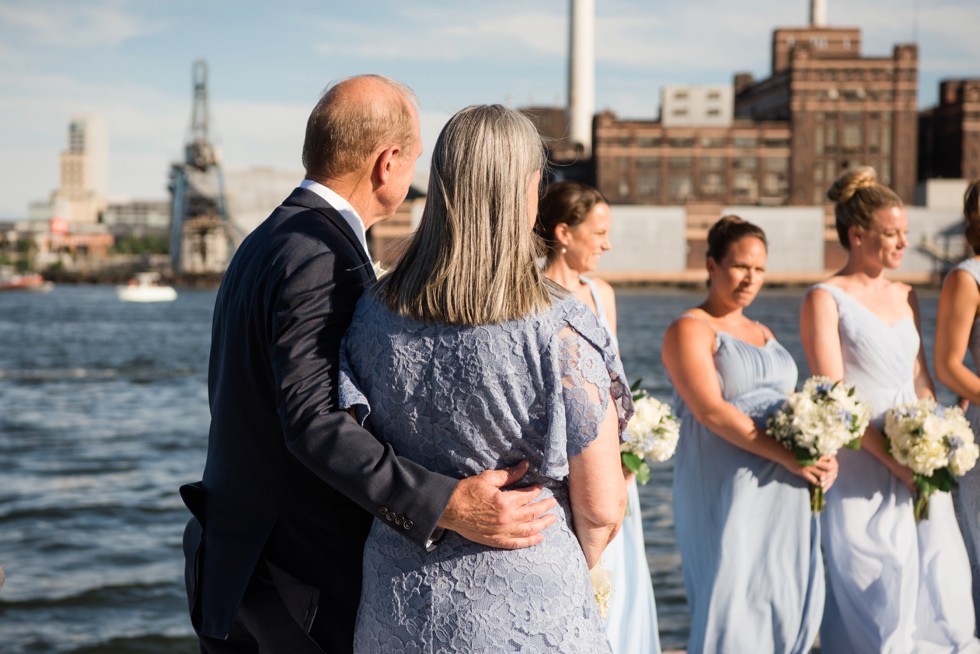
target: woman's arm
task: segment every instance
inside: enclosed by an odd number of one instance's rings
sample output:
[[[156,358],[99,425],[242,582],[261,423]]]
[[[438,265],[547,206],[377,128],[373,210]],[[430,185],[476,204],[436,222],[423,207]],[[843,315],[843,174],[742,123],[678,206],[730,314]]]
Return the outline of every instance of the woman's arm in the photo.
[[[804,296],[801,307],[800,320],[800,330],[802,343],[809,366],[811,375],[822,375],[837,381],[843,379],[843,357],[839,331],[839,316],[836,302],[828,291],[818,288],[812,290]],[[876,427],[869,426],[862,437],[861,446],[878,459],[905,484],[914,490],[913,472],[900,464],[887,453],[884,436]]]
[[[950,274],[945,281],[938,302],[934,351],[934,360],[936,376],[941,383],[961,397],[976,405],[980,405],[980,378],[963,363],[969,344],[970,333],[980,307],[980,290],[974,278],[968,272],[960,270]]]
[[[836,475],[836,458],[828,457],[811,466],[801,467],[792,452],[758,429],[752,419],[733,405],[724,400],[713,358],[715,334],[706,324],[694,319],[682,317],[674,322],[665,333],[662,350],[663,363],[675,388],[697,421],[716,434],[740,448],[782,465],[791,472],[802,477],[812,484],[828,484]]]
[[[604,416],[599,426],[598,436],[579,454],[569,458],[569,491],[574,529],[590,569],[594,567],[605,548],[617,533],[625,515],[627,499],[626,485],[620,461],[620,447],[617,411],[612,401],[608,401]]]
[[[916,396],[921,399],[928,398],[935,399],[935,388],[933,382],[929,373],[923,341],[921,336],[920,311],[916,293],[913,289],[909,288],[908,293],[908,302],[912,309],[915,327],[920,337],[920,346],[917,355],[914,369]]]

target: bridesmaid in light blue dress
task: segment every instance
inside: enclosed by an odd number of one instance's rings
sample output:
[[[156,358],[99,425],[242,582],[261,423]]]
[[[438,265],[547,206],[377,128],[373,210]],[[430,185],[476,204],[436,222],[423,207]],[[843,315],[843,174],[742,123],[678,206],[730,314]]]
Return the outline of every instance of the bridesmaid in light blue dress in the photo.
[[[798,373],[793,358],[767,328],[743,315],[762,286],[766,261],[766,237],[759,228],[736,217],[726,215],[708,233],[709,294],[705,302],[676,319],[664,334],[663,361],[677,392],[675,411],[681,421],[681,433],[674,464],[674,520],[691,620],[688,652],[735,652],[808,653],[816,639],[824,602],[824,574],[819,546],[819,523],[810,510],[809,483],[829,489],[837,474],[836,457],[824,457],[812,466],[800,467],[792,453],[764,432],[765,419],[795,388]]]
[[[884,414],[892,406],[934,394],[919,336],[918,302],[909,285],[885,279],[884,270],[897,268],[907,247],[908,220],[900,199],[889,189],[877,183],[873,169],[859,168],[844,173],[827,194],[836,204],[838,235],[848,251],[848,262],[835,276],[807,291],[801,309],[801,336],[812,374],[845,380],[872,406],[872,422],[862,439],[862,449],[840,451],[840,480],[827,498],[822,518],[823,546],[829,584],[821,637],[822,650],[839,654],[874,652],[979,652],[980,646],[974,636],[974,618],[968,559],[949,493],[935,493],[930,500],[929,518],[916,524],[913,514],[913,473],[887,454],[882,430]]]
[[[611,213],[608,203],[596,189],[576,182],[559,182],[550,185],[540,203],[536,230],[548,246],[544,275],[564,287],[593,311],[609,333],[617,350],[615,299],[613,288],[604,281],[583,276],[595,268],[601,256],[611,248],[609,240]],[[628,485],[628,505],[621,530],[603,553],[601,565],[611,573],[613,590],[605,619],[606,633],[615,654],[659,654],[660,646],[654,594],[646,554],[640,503],[636,480],[632,479]]]
[[[945,280],[938,305],[934,346],[936,375],[940,382],[970,404],[966,410],[976,439],[980,442],[980,380],[975,371],[980,371],[980,180],[976,180],[969,185],[964,197],[965,236],[975,255],[963,261],[952,270]],[[973,597],[975,616],[980,608],[980,467],[976,467],[960,479],[957,496],[970,560],[973,579]],[[969,351],[973,364],[972,370],[965,365],[964,360]]]

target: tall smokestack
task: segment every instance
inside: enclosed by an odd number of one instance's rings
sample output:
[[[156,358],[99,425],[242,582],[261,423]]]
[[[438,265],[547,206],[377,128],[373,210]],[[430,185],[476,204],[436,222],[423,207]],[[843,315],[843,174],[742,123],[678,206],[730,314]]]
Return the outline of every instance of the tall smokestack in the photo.
[[[811,0],[810,7],[810,27],[825,27],[827,22],[826,15],[826,0]]]
[[[595,5],[594,0],[571,0],[569,52],[570,57],[568,98],[569,126],[569,136],[573,144],[581,145],[583,157],[590,157],[592,150],[592,122],[595,105],[595,64],[594,27]]]

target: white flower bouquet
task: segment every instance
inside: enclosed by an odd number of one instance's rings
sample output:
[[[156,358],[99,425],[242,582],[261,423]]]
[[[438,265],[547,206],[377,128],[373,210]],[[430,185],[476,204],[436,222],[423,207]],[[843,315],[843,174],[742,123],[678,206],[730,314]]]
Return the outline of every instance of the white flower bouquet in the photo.
[[[594,597],[597,604],[600,617],[604,619],[606,618],[612,593],[612,573],[604,567],[601,561],[595,567],[590,570],[590,577],[592,584]]]
[[[822,456],[835,454],[843,447],[859,449],[861,438],[870,421],[870,406],[857,397],[853,386],[822,376],[813,376],[806,380],[801,390],[790,394],[780,408],[767,417],[767,430],[770,435],[794,453],[800,465],[812,465]],[[822,486],[810,485],[811,510],[818,513],[826,506]]]
[[[646,484],[649,480],[650,470],[647,461],[662,462],[672,458],[679,438],[679,423],[672,413],[668,404],[647,395],[639,386],[641,380],[637,380],[632,387],[634,406],[634,414],[627,426],[626,433],[627,440],[621,444],[621,456],[623,465],[635,475],[639,483]]]
[[[928,519],[929,496],[936,490],[949,492],[956,479],[974,467],[980,454],[971,428],[961,408],[941,406],[931,399],[922,399],[894,407],[886,413],[884,432],[889,452],[898,462],[910,468],[915,474],[915,484],[919,492],[916,500],[914,512],[916,520]]]

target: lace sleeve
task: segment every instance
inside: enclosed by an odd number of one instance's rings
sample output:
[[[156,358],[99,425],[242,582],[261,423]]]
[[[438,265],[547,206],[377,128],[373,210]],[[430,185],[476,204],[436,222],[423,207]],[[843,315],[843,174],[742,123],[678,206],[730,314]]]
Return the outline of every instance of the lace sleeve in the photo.
[[[343,410],[354,409],[354,414],[357,422],[363,426],[370,412],[370,405],[367,398],[360,388],[356,376],[351,368],[350,360],[351,356],[351,342],[350,335],[352,330],[349,330],[342,343],[340,355],[340,362],[338,378],[338,386],[339,408]]]
[[[598,429],[610,400],[614,402],[619,419],[620,439],[624,435],[627,422],[633,411],[631,398],[620,363],[609,342],[600,347],[568,325],[559,332],[563,398],[566,420],[566,450],[568,458],[580,454],[598,435]]]

